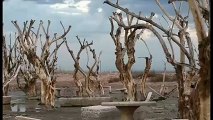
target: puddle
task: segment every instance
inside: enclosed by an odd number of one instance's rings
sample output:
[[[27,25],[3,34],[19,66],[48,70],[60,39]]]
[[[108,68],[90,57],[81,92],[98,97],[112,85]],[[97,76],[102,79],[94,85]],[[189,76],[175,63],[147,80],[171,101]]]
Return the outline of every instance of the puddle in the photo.
[[[39,106],[38,104],[34,104],[36,103],[34,102],[29,101],[28,103],[14,103],[10,105],[3,105],[3,111],[6,112],[28,112],[32,111],[39,112],[42,110],[43,106]]]
[[[3,105],[3,111],[7,113],[8,112],[28,112],[32,111],[39,112],[43,109],[40,107],[43,107],[39,105],[38,106],[39,102],[38,100],[27,100],[25,96],[24,98],[23,96],[21,97],[13,97],[11,101],[11,104],[9,105]]]
[[[12,112],[19,112],[23,113],[30,112],[40,112],[47,109],[44,105],[40,105],[40,100],[34,99],[27,99],[27,96],[22,92],[16,91],[16,92],[9,94],[13,97],[11,99],[11,104],[9,105],[3,105],[3,112],[6,114]],[[60,107],[60,105],[58,99],[56,99],[56,107]],[[16,93],[18,94],[15,94]]]

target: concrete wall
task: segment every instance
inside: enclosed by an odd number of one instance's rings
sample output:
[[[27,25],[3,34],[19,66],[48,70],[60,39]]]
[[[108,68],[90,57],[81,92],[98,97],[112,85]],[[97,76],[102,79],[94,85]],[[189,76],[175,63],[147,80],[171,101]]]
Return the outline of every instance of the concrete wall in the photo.
[[[119,120],[120,118],[120,113],[118,109],[114,106],[104,106],[98,105],[96,106],[82,107],[81,110],[81,116],[82,120]]]

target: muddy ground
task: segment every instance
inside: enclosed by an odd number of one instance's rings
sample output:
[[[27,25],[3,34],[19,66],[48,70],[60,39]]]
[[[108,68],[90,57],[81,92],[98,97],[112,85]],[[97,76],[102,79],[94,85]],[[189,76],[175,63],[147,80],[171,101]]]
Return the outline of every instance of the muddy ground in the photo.
[[[81,107],[60,107],[56,108],[53,110],[47,110],[43,105],[39,105],[39,100],[30,100],[26,99],[26,95],[15,86],[17,86],[15,81],[10,84],[10,89],[9,93],[12,97],[12,103],[16,102],[20,104],[3,105],[3,119],[6,120],[14,120],[16,116],[20,115],[25,116],[36,118],[44,120],[81,120]],[[142,106],[138,108],[135,112],[134,116],[135,120],[142,120],[146,119],[159,120],[170,120],[173,118],[177,118],[178,110],[178,106],[177,101],[178,103],[177,91],[172,92],[168,98],[164,100],[159,100],[159,95],[158,95],[149,88],[147,86],[147,92],[153,92],[151,99],[154,100],[158,100],[156,106],[146,107],[147,106]],[[60,88],[64,88],[61,92],[61,97],[71,97],[75,96],[76,87],[75,86],[73,82],[72,75],[68,74],[59,74],[56,86]],[[109,93],[108,89],[106,87],[105,92],[106,96],[110,96],[112,97],[114,101],[120,101],[122,98],[122,94],[118,91],[114,91],[117,89],[122,88],[122,84],[121,83],[116,81],[108,83],[110,82],[108,81],[117,78],[117,74],[114,73],[110,74],[105,74],[101,76],[101,78],[103,82],[103,86],[111,86],[112,88],[112,93]],[[162,82],[152,82],[148,80],[147,85],[148,85],[154,89],[154,90],[159,91],[161,86]],[[174,82],[165,82],[166,87],[168,87],[168,91],[170,91],[174,88],[176,87],[176,82],[172,81]],[[137,83],[138,81],[139,83],[139,79],[135,79]],[[39,88],[39,82],[38,84],[38,90]],[[140,87],[139,85],[138,89],[138,91]]]

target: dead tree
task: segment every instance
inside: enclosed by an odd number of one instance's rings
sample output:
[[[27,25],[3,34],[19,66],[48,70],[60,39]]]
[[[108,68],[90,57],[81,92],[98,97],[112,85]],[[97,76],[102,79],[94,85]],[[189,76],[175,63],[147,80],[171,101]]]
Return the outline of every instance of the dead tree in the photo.
[[[180,118],[196,119],[196,114],[198,113],[197,109],[194,109],[190,104],[190,97],[192,90],[190,86],[191,86],[192,82],[195,78],[194,78],[198,71],[195,60],[194,55],[194,49],[188,32],[186,31],[188,27],[188,22],[187,20],[188,16],[184,17],[180,14],[179,10],[177,10],[175,5],[174,4],[174,9],[176,13],[175,19],[171,18],[164,9],[163,11],[172,23],[172,27],[168,30],[162,26],[158,23],[153,21],[153,20],[147,18],[136,14],[132,12],[127,9],[123,8],[117,4],[113,4],[113,3],[107,0],[105,2],[113,7],[117,8],[126,13],[142,21],[150,23],[148,24],[150,25],[144,24],[139,24],[128,26],[123,25],[125,24],[119,24],[125,29],[147,29],[151,31],[158,39],[163,49],[166,56],[167,61],[172,65],[173,65],[176,71],[176,75],[178,80],[179,90],[179,108]],[[179,63],[175,58],[173,48],[171,42],[173,42],[180,48],[181,56],[181,60]],[[167,40],[169,41],[170,45],[171,46],[167,46],[163,38],[164,35],[161,35],[156,29],[156,28],[166,34]],[[178,28],[179,29],[178,34],[175,34],[173,30],[174,26]],[[186,72],[186,76],[183,75],[184,71],[184,67],[188,67],[189,70]],[[183,60],[185,56],[188,60],[188,63]],[[184,44],[182,44],[186,41],[188,48],[186,48]],[[171,54],[168,48],[171,47]],[[159,5],[159,0],[155,2]]]
[[[24,63],[22,64],[24,64],[20,70],[20,74],[21,72],[20,76],[17,77],[17,81],[18,87],[28,95],[28,97],[33,97],[37,96],[37,91],[36,84],[38,77],[35,73],[35,71],[33,67],[32,68],[32,64],[29,63],[28,60],[24,59]],[[23,78],[24,80],[24,84],[23,86],[20,82],[20,78]]]
[[[100,53],[98,59],[97,57],[94,49],[91,48],[91,45],[93,45],[93,42],[88,43],[85,39],[84,39],[83,43],[78,36],[76,36],[78,41],[80,45],[80,48],[76,56],[74,54],[73,50],[70,49],[68,45],[67,41],[65,41],[67,48],[71,56],[74,61],[74,66],[75,68],[73,77],[76,85],[78,87],[77,96],[88,96],[90,97],[95,96],[94,93],[97,87],[98,87],[101,92],[104,93],[103,88],[101,84],[101,82],[98,78],[99,73],[98,72],[99,66],[98,62],[99,64]],[[88,47],[93,56],[94,61],[91,66],[88,65],[88,61],[87,60],[87,65],[86,67],[88,68],[88,72],[84,71],[81,65],[80,67],[80,56],[83,51],[87,49]],[[79,78],[78,75],[79,74],[83,75],[85,84],[84,83],[84,87]],[[94,71],[95,67],[97,67],[96,72],[95,69]],[[85,92],[88,95],[84,95]],[[88,56],[88,53],[87,54]]]
[[[45,103],[43,104],[48,105],[54,106],[55,104],[55,93],[54,95],[55,90],[55,86],[56,80],[55,73],[57,58],[57,52],[60,47],[64,41],[64,39],[67,34],[70,30],[71,26],[70,25],[66,31],[62,23],[61,24],[63,28],[64,32],[62,35],[58,36],[57,37],[57,33],[55,33],[51,40],[49,33],[50,21],[51,20],[48,20],[48,24],[46,30],[45,29],[42,21],[41,20],[38,28],[36,32],[33,31],[34,27],[33,25],[34,25],[35,20],[30,20],[29,24],[28,25],[28,21],[24,22],[24,27],[22,28],[18,25],[17,21],[11,21],[14,25],[18,32],[18,39],[21,49],[29,62],[32,65],[35,70],[35,72],[41,82],[41,103]],[[41,47],[41,54],[37,53],[37,49],[38,45],[37,44],[39,40],[40,37]],[[44,44],[42,44],[42,34],[40,34],[40,28],[43,31],[45,38]],[[53,51],[50,51],[50,48],[53,43],[56,43],[56,46]],[[56,42],[62,39],[63,41],[59,44]],[[33,35],[34,37],[30,36]]]
[[[199,109],[199,111],[197,115],[196,113],[196,118],[198,118],[200,120],[210,120],[210,35],[210,20],[210,8],[209,0],[202,0],[198,1],[188,0],[189,6],[191,10],[196,28],[198,40],[199,60],[200,69],[199,71],[200,79],[198,83],[198,88],[199,89],[195,90],[195,95],[198,94],[199,94],[199,98],[200,105],[198,108],[196,105],[194,109]],[[206,23],[206,28],[205,26]]]
[[[146,89],[145,91],[146,85],[146,81],[151,68],[152,62],[152,56],[146,43],[143,39],[142,40],[145,44],[145,45],[147,48],[149,53],[149,57],[137,57],[140,58],[145,58],[146,62],[146,66],[145,67],[144,72],[141,79],[141,92],[140,90],[141,93],[141,97],[142,95],[141,99],[144,100],[145,100],[147,96],[146,95]]]
[[[2,43],[3,47],[3,95],[6,96],[8,95],[9,85],[10,82],[15,80],[17,77],[21,67],[22,61],[22,60],[18,54],[16,52],[16,47],[17,43],[16,39],[14,43],[12,46],[11,39],[11,33],[10,36],[10,43],[8,47],[6,43],[6,42],[5,38],[6,39],[4,35],[3,38],[3,45]]]
[[[17,84],[19,88],[20,89],[29,97],[33,97],[37,96],[36,82],[38,78],[39,77],[35,74],[35,70],[32,65],[27,59],[25,54],[23,52],[21,47],[19,46],[21,45],[17,45],[18,49],[17,47],[17,53],[18,51],[21,57],[22,57],[23,65],[20,69],[20,73],[18,77],[17,75]],[[24,86],[23,84],[20,79],[24,79]],[[33,32],[31,35],[32,39],[33,37]],[[36,51],[36,49],[32,49],[34,50],[35,53]],[[16,37],[16,32],[15,34],[15,39]]]
[[[99,71],[100,57],[102,53],[102,51],[100,52],[98,57],[96,56],[95,49],[92,49],[90,45],[89,47],[88,45],[90,52],[92,52],[92,54],[94,61],[94,63],[91,68],[88,64],[89,60],[88,58],[87,64],[87,66],[89,73],[88,71],[89,81],[89,85],[90,91],[91,89],[93,93],[97,90],[98,90],[100,95],[104,95],[104,91],[100,78],[99,80],[100,73],[99,75]],[[88,56],[89,59],[89,53],[87,51],[87,56]],[[87,48],[85,49],[87,50]]]
[[[126,87],[127,91],[126,101],[136,101],[137,99],[137,86],[132,76],[131,70],[133,65],[135,62],[135,44],[142,34],[144,30],[143,29],[133,28],[130,26],[137,26],[139,23],[138,24],[138,20],[136,17],[137,22],[133,25],[133,20],[135,17],[127,13],[126,15],[127,17],[127,25],[125,25],[122,13],[113,12],[113,17],[112,15],[109,19],[111,24],[111,30],[110,34],[113,40],[116,47],[116,53],[115,51],[116,59],[115,63],[120,75],[120,79],[124,86]],[[114,33],[114,25],[113,21],[115,21],[117,23],[118,27],[115,34]],[[121,38],[121,33],[124,33],[124,43],[122,45],[122,41],[121,39],[123,36]],[[124,58],[126,54],[127,56],[127,63],[124,62]],[[147,18],[151,20],[154,15],[155,14],[151,14],[150,18]],[[108,4],[112,2],[109,2],[109,1],[106,1],[104,2]],[[118,3],[115,5],[118,6]],[[140,17],[140,12],[139,15]],[[136,31],[139,30],[141,31]]]
[[[183,105],[179,104],[180,114],[181,118],[186,118],[194,120],[196,119],[201,120],[206,119],[210,119],[210,108],[208,107],[202,107],[205,106],[209,106],[210,102],[209,82],[210,80],[210,66],[209,68],[210,60],[210,41],[208,36],[210,31],[209,30],[209,1],[204,0],[196,1],[188,0],[189,6],[195,22],[195,26],[197,33],[198,40],[199,60],[199,64],[200,68],[197,72],[196,70],[192,68],[186,73],[186,76],[184,80],[183,78],[183,87],[181,91],[179,86],[180,94],[183,90],[183,96],[179,97],[182,98],[182,104]],[[174,19],[174,23],[178,28],[179,26],[179,33],[178,35],[181,41],[179,42],[184,45],[184,38],[183,40],[184,35],[188,45],[189,51],[189,52],[193,58],[194,54],[194,53],[193,49],[189,35],[185,30],[187,29],[187,25],[188,21],[186,21],[186,20],[188,16],[187,16],[183,18],[178,11],[177,13],[176,11],[177,16],[177,20],[175,21]],[[190,90],[190,86],[193,86],[193,78],[198,71],[199,77],[199,78],[196,84],[198,84],[198,87],[192,87]],[[156,0],[157,3],[166,16],[172,21],[168,14],[163,8],[160,4],[158,0]],[[185,56],[181,54],[181,62],[184,62]],[[192,58],[191,60],[191,64],[192,66],[193,64],[195,69],[195,61],[194,62]],[[175,1],[179,1],[178,0],[170,1],[175,8]],[[183,107],[187,105],[185,104],[189,105],[187,107]],[[184,108],[188,108],[190,110],[188,110]],[[206,92],[201,92],[202,90]],[[186,27],[184,27],[185,25],[186,23]],[[182,69],[184,70],[183,66]],[[203,24],[206,23],[205,25]]]
[[[152,62],[152,55],[149,56],[151,57],[145,57],[146,62],[146,66],[145,67],[144,72],[141,79],[141,91],[142,99],[144,99],[145,101],[146,97],[146,89],[145,91],[146,86],[145,83],[146,85],[146,80],[148,76],[151,66]]]

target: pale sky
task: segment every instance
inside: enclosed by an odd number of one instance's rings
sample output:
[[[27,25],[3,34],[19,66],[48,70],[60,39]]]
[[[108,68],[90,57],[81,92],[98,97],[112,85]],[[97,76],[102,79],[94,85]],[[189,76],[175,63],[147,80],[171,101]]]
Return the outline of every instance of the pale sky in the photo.
[[[39,21],[42,20],[47,24],[47,20],[51,20],[50,30],[54,33],[62,34],[63,30],[60,24],[60,20],[64,25],[66,29],[70,25],[72,26],[71,30],[67,36],[70,48],[76,53],[79,48],[79,44],[75,36],[77,35],[83,40],[84,38],[89,41],[93,41],[94,45],[91,47],[96,49],[97,54],[102,50],[101,63],[101,71],[116,71],[115,62],[115,47],[113,41],[110,36],[110,23],[108,19],[114,11],[118,11],[118,10],[106,4],[103,4],[104,0],[5,0],[3,3],[3,25],[4,34],[9,35],[9,33],[14,33],[16,30],[11,22],[13,20],[17,20],[20,25],[23,25],[24,21],[32,19],[36,20],[35,26],[39,26]],[[151,11],[156,13],[154,21],[161,23],[166,29],[168,25],[162,17],[162,14],[159,8],[156,4],[154,0],[120,0],[120,6],[127,8],[131,11],[137,13],[141,11],[143,16],[150,16]],[[151,53],[153,56],[153,62],[151,70],[156,70],[156,71],[164,69],[164,65],[163,61],[166,61],[165,56],[159,42],[153,34],[149,31],[145,31],[143,36],[142,36],[148,45]],[[65,70],[73,70],[73,61],[65,45],[63,45],[58,52],[58,68]],[[145,46],[141,41],[137,41],[136,47],[136,62],[133,67],[133,70],[138,70],[143,71],[145,66],[145,60],[137,58],[137,57],[142,56],[149,56],[148,52]],[[197,41],[196,34],[193,22],[190,15],[189,25],[189,29],[190,35],[194,42],[195,46],[197,46]],[[166,2],[169,0],[161,0],[162,5],[168,10],[171,16],[175,15],[172,7]],[[187,4],[183,4],[182,13],[187,14],[188,7]],[[83,66],[86,62],[87,58],[84,53],[82,56],[81,61]],[[179,56],[178,47],[174,45],[177,58]],[[173,70],[173,67],[167,62],[167,70]],[[111,0],[115,3],[117,0]]]

